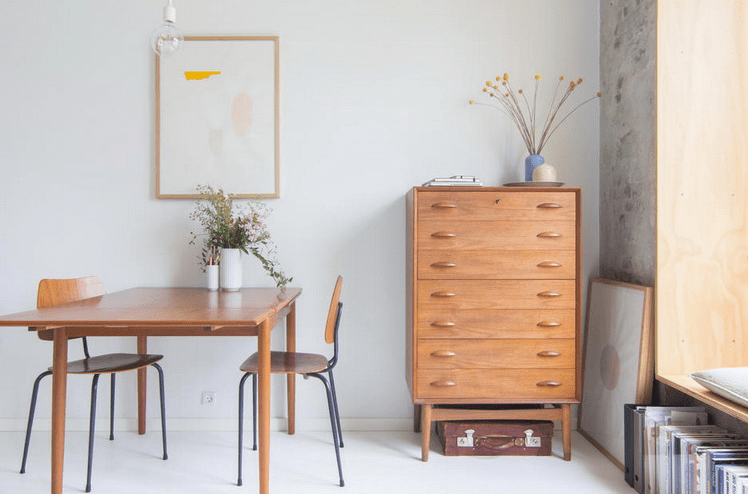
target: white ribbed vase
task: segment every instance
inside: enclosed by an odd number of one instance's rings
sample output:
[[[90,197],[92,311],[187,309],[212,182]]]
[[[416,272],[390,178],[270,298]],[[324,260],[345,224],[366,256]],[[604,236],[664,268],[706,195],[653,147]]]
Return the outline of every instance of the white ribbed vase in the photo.
[[[223,248],[221,253],[220,264],[220,285],[222,290],[227,291],[236,291],[240,289],[242,284],[242,260],[241,256],[242,252],[240,249],[227,248]]]

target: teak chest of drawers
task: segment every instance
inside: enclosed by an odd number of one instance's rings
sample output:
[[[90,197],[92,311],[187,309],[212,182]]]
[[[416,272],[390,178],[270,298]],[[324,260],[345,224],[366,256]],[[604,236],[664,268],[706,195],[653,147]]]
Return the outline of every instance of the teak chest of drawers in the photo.
[[[415,187],[407,194],[407,380],[415,408],[415,428],[422,431],[422,459],[427,462],[432,421],[445,420],[504,419],[558,420],[562,421],[565,460],[571,459],[571,405],[581,401],[580,301],[581,297],[581,190],[576,188],[457,187]],[[514,405],[510,407],[468,407],[468,405]]]

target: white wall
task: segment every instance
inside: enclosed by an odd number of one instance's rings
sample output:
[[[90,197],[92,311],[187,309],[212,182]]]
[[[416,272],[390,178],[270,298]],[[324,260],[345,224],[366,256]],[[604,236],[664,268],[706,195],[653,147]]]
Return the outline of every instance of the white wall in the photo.
[[[598,91],[599,6],[596,0],[332,0],[302,1],[176,0],[179,27],[187,34],[279,35],[281,84],[281,199],[268,201],[274,210],[270,220],[282,265],[304,291],[298,306],[298,349],[327,352],[321,341],[322,322],[336,274],[345,276],[340,366],[337,376],[341,413],[346,418],[385,419],[381,424],[407,424],[412,412],[404,377],[405,192],[436,175],[474,174],[490,186],[521,179],[521,160],[527,154],[509,120],[489,108],[468,106],[468,99],[481,99],[483,81],[507,70],[518,81],[543,72],[549,90],[556,76],[585,77],[585,95]],[[109,2],[81,0],[74,2],[5,2],[0,20],[0,102],[0,314],[33,308],[39,278],[99,275],[110,292],[135,286],[202,285],[204,280],[195,263],[196,249],[188,245],[192,201],[154,199],[154,72],[148,37],[159,21],[165,0]],[[238,365],[257,345],[252,339],[151,339],[150,351],[164,353],[170,419],[229,419],[235,415]],[[595,272],[598,261],[598,102],[575,113],[543,152],[567,184],[584,188],[584,273]],[[50,363],[51,346],[22,329],[0,329],[0,428],[21,428],[34,376]],[[298,386],[300,424],[327,416],[320,384],[301,381]],[[69,418],[86,418],[88,379],[73,379],[69,385]],[[134,417],[132,377],[122,376],[117,417]],[[252,259],[245,260],[245,285],[271,284]],[[101,339],[92,344],[95,350],[134,349],[133,340]],[[199,403],[201,390],[217,391],[217,405],[208,408]],[[39,417],[49,416],[48,382],[40,399]],[[280,392],[273,399],[273,415],[282,418],[284,401]],[[273,344],[282,347],[282,331],[275,332]],[[152,394],[150,415],[157,414]]]

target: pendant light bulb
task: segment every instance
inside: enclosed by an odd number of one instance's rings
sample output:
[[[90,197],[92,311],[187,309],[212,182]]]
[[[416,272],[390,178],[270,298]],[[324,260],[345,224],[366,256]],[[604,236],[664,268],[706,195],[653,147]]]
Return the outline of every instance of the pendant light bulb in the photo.
[[[173,4],[173,0],[168,0],[168,4],[164,7],[163,18],[163,22],[153,33],[151,40],[151,45],[155,53],[162,58],[167,58],[179,51],[184,42],[184,38],[182,34],[176,27],[176,10]]]

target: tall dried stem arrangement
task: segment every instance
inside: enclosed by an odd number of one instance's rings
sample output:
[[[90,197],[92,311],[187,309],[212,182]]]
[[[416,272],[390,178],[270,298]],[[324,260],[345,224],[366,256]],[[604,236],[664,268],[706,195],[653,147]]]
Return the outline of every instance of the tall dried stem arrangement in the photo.
[[[539,127],[537,106],[538,92],[542,76],[538,73],[534,78],[534,89],[531,102],[522,88],[514,89],[512,85],[508,74],[504,72],[503,76],[497,76],[494,82],[488,81],[482,91],[497,101],[496,105],[480,103],[470,99],[469,103],[496,108],[510,118],[518,129],[528,151],[531,155],[540,154],[550,138],[562,123],[581,107],[593,100],[602,96],[600,92],[580,103],[564,115],[561,110],[572,94],[583,82],[582,78],[570,82],[562,89],[564,76],[559,76],[548,112]]]

